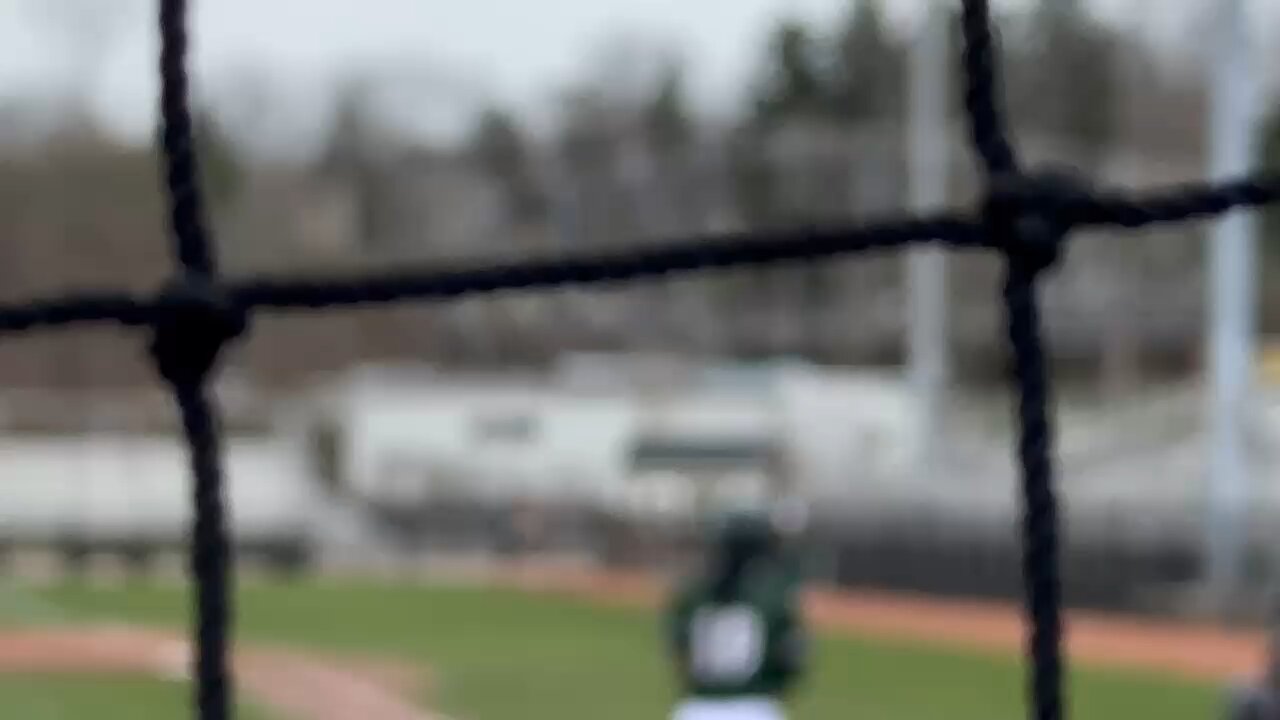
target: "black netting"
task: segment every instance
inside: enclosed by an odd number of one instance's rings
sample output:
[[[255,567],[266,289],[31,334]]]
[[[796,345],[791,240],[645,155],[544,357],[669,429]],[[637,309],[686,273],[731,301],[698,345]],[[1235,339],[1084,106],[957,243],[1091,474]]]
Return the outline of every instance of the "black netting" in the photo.
[[[232,560],[223,507],[218,414],[207,390],[220,350],[244,331],[252,314],[260,309],[315,308],[421,299],[444,299],[479,293],[623,281],[713,268],[801,261],[927,242],[1001,253],[1006,265],[1004,296],[1018,392],[1019,445],[1024,513],[1022,533],[1026,612],[1030,623],[1031,703],[1036,720],[1057,720],[1063,716],[1058,511],[1054,490],[1053,435],[1048,412],[1051,402],[1037,296],[1038,278],[1055,264],[1072,229],[1108,225],[1131,228],[1204,216],[1280,200],[1280,178],[1246,178],[1216,185],[1198,184],[1127,194],[1095,190],[1065,172],[1033,172],[1022,167],[1005,128],[988,1],[966,0],[963,4],[965,95],[973,145],[986,173],[979,207],[938,216],[798,229],[792,231],[691,238],[616,254],[574,255],[482,267],[426,268],[372,276],[300,280],[283,277],[220,277],[203,216],[188,104],[186,0],[160,1],[163,144],[174,253],[179,269],[171,283],[155,295],[139,296],[121,292],[88,293],[0,307],[0,332],[14,333],[91,322],[149,328],[154,364],[177,398],[190,448],[195,516],[190,565],[196,587],[196,704],[201,720],[226,720],[233,702],[227,669]]]

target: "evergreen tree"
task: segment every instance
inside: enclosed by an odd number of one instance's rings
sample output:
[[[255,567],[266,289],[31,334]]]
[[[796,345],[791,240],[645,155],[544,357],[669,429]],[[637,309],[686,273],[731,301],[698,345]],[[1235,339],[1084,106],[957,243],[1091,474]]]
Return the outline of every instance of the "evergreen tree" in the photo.
[[[321,174],[337,179],[347,185],[354,198],[358,244],[366,249],[375,250],[385,238],[388,223],[383,210],[386,191],[386,179],[381,171],[375,149],[376,131],[368,110],[369,86],[362,81],[357,80],[346,83],[339,91],[333,121],[319,160]]]
[[[1120,74],[1117,66],[1119,42],[1113,31],[1092,16],[1081,0],[1041,0],[1032,12],[1030,30],[1025,47],[1020,49],[1020,69],[1024,78],[1022,92],[1033,122],[1042,129],[1061,135],[1073,144],[1083,163],[1092,165],[1105,150],[1115,126]]]
[[[671,64],[664,71],[655,93],[644,109],[644,129],[650,146],[661,156],[676,152],[686,147],[692,136],[692,124],[685,94],[683,70],[678,64]]]
[[[808,28],[797,21],[789,20],[779,24],[772,33],[764,71],[764,78],[757,91],[752,118],[758,126],[769,126],[788,116],[821,114],[829,104],[815,42]]]
[[[893,38],[885,22],[880,0],[854,0],[850,5],[841,29],[836,38],[830,72],[830,86],[832,109],[837,116],[848,121],[861,121],[876,117],[897,117],[901,112],[905,86],[905,48]]]
[[[200,161],[204,184],[210,201],[216,205],[225,205],[234,201],[241,187],[243,171],[236,149],[231,141],[223,131],[216,118],[206,110],[197,113],[193,121],[193,131],[197,154]]]
[[[491,107],[480,116],[471,141],[471,149],[473,156],[482,169],[502,187],[510,211],[516,221],[525,221],[541,215],[546,209],[544,199],[535,180],[527,146],[521,130],[512,115]]]
[[[232,202],[241,187],[243,174],[242,164],[237,149],[216,118],[208,109],[204,107],[193,110],[191,133],[196,157],[199,165],[201,189],[212,205],[219,206]],[[155,128],[154,141],[157,152],[163,142],[163,127],[158,124]]]

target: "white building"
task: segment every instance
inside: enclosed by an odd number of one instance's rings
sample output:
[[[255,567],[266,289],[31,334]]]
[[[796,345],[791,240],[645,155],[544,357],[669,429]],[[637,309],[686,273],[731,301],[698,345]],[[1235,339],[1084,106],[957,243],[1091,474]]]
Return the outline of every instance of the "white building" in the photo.
[[[909,438],[909,403],[904,389],[896,378],[856,373],[822,371],[802,365],[755,368],[678,366],[657,380],[608,360],[571,364],[548,376],[437,374],[427,371],[364,370],[340,380],[299,410],[297,427],[316,450],[325,482],[368,502],[402,504],[426,501],[433,493],[486,498],[571,500],[604,505],[618,510],[665,514],[693,512],[705,502],[754,503],[784,492],[812,497],[840,494],[862,482],[879,481],[905,473],[914,450]]]
[[[34,544],[73,539],[101,546],[136,542],[178,546],[189,534],[192,516],[192,484],[187,447],[180,437],[144,437],[107,433],[76,437],[7,437],[0,439],[0,467],[5,468],[0,483],[0,543]],[[256,546],[306,545],[310,540],[318,495],[298,450],[272,438],[230,438],[223,444],[224,494],[233,538],[238,544]]]

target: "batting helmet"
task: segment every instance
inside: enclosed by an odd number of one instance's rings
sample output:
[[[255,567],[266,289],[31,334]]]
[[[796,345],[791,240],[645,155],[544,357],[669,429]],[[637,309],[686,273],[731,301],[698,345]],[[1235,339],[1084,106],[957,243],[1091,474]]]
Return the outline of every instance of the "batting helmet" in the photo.
[[[719,517],[713,527],[712,545],[720,552],[735,553],[760,554],[769,550],[778,543],[779,534],[772,517],[768,514],[748,511],[735,511]]]

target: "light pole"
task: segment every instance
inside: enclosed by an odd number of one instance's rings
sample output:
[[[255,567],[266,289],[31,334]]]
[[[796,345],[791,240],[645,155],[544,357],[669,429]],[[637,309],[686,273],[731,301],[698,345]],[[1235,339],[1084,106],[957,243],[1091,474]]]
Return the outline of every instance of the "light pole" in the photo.
[[[1253,380],[1255,311],[1255,233],[1252,213],[1236,211],[1214,221],[1210,251],[1210,321],[1209,346],[1210,394],[1208,400],[1209,438],[1208,515],[1206,543],[1207,570],[1211,590],[1220,595],[1238,588],[1247,536],[1246,524],[1250,485],[1250,469],[1245,445],[1247,408]],[[1245,174],[1251,168],[1255,111],[1255,81],[1251,64],[1249,35],[1244,0],[1221,0],[1216,15],[1217,28],[1212,60],[1212,98],[1210,132],[1211,178],[1220,180]]]
[[[907,256],[908,321],[910,377],[917,403],[917,436],[919,452],[918,479],[925,482],[936,481],[941,424],[939,418],[946,379],[947,353],[947,265],[945,251],[933,246],[911,248]],[[922,213],[934,210],[945,201],[948,175],[947,72],[945,16],[932,1],[926,9],[912,45],[910,65],[909,126],[909,188],[911,209]]]

